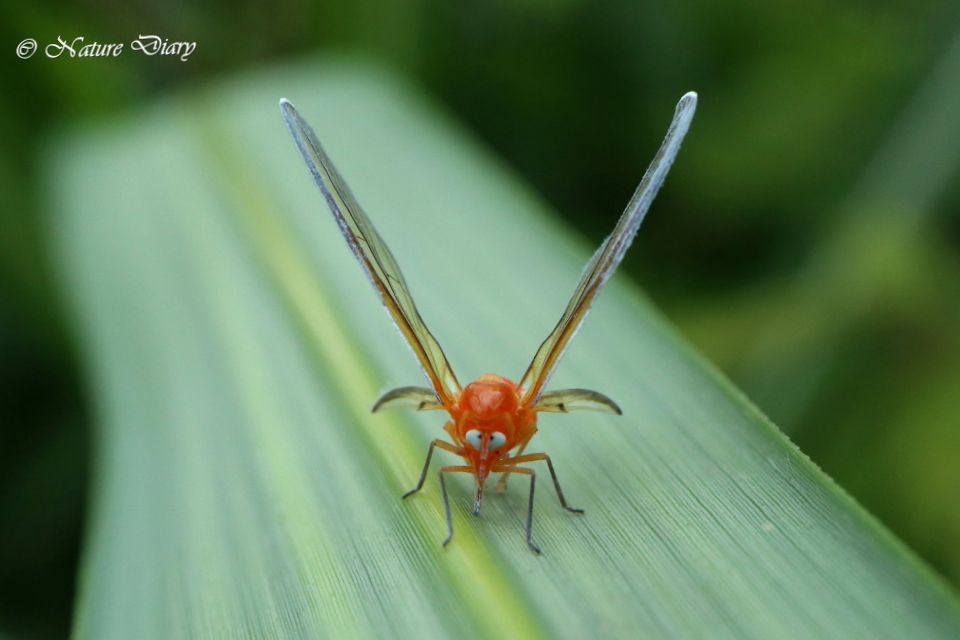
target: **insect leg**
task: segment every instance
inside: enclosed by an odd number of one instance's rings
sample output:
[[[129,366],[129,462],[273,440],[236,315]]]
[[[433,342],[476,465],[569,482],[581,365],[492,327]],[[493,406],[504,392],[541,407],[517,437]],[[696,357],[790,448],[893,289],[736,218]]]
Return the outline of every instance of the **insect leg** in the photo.
[[[565,510],[575,513],[583,513],[582,509],[575,508],[568,506],[558,480],[550,457],[544,453],[535,453],[531,454],[520,455],[510,458],[501,461],[498,466],[512,466],[518,464],[542,460],[546,461],[550,473],[560,502]],[[513,472],[521,472],[520,468],[510,471]]]
[[[443,505],[444,506],[447,528],[447,536],[441,545],[445,547],[449,543],[452,538],[453,532],[452,518],[447,491],[445,485],[444,473],[453,472],[457,472],[474,473],[474,468],[467,466],[446,466],[440,468],[438,471],[439,480]],[[449,444],[442,441],[445,444]]]
[[[424,483],[431,459],[434,447],[438,447],[453,453],[458,453],[458,449],[450,443],[439,439],[435,439],[430,444],[424,464],[416,486],[411,490],[402,495],[402,499],[404,499],[420,490]]]
[[[522,473],[530,476],[530,486],[526,526],[526,542],[531,551],[540,555],[541,551],[537,546],[532,543],[532,528],[534,503],[535,481],[536,476],[534,470],[526,467],[514,467],[509,469],[509,473]]]
[[[507,488],[507,483],[510,470],[505,470],[498,480],[495,486],[496,491],[500,494],[504,494]],[[529,440],[520,445],[515,457],[520,456],[524,450],[529,441]]]

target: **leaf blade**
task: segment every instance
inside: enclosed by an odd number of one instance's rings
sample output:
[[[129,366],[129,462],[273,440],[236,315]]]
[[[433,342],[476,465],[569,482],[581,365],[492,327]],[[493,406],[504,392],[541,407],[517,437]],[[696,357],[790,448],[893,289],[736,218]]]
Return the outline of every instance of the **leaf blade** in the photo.
[[[387,382],[419,382],[417,367],[392,331],[304,173],[275,114],[275,99],[290,92],[309,120],[336,125],[317,132],[398,257],[424,314],[458,372],[485,367],[508,374],[521,368],[550,326],[589,251],[543,217],[538,203],[395,79],[361,66],[327,64],[252,78],[197,98],[170,102],[127,122],[65,144],[55,158],[58,247],[85,339],[102,420],[97,490],[74,633],[77,638],[421,635],[428,637],[582,637],[602,629],[608,637],[875,637],[951,637],[960,626],[955,596],[816,468],[670,330],[634,288],[615,278],[555,375],[554,386],[595,387],[621,404],[625,415],[546,416],[535,444],[552,455],[571,503],[588,511],[583,519],[562,512],[545,490],[538,496],[535,534],[545,557],[529,555],[522,540],[523,483],[486,505],[482,519],[467,518],[468,487],[455,485],[456,535],[448,550],[439,548],[443,520],[434,485],[402,504],[397,496],[414,480],[428,439],[439,432],[437,415],[369,416],[367,408]]]

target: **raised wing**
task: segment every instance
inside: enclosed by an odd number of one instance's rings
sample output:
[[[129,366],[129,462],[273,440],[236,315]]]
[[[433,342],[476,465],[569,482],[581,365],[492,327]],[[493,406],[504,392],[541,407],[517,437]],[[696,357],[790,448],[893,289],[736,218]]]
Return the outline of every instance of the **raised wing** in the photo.
[[[349,188],[323,149],[314,132],[288,100],[280,99],[280,108],[282,116],[309,170],[334,216],[345,239],[371,281],[388,313],[414,353],[441,403],[446,406],[452,405],[459,395],[461,388],[440,346],[425,325],[415,305],[403,276],[391,252],[356,201]]]
[[[676,107],[675,114],[661,147],[643,177],[614,230],[588,262],[573,295],[557,325],[541,345],[519,383],[524,392],[520,406],[534,406],[540,398],[545,385],[570,341],[585,318],[593,300],[620,262],[632,241],[652,201],[663,182],[686,134],[695,111],[697,96],[693,91],[683,96]]]

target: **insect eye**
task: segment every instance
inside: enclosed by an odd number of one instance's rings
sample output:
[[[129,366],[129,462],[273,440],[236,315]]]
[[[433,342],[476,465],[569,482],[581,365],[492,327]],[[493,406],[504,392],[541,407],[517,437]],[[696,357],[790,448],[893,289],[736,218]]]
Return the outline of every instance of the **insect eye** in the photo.
[[[480,431],[476,429],[471,429],[466,432],[464,438],[469,445],[476,450],[480,450],[481,446],[482,436]]]
[[[494,451],[500,449],[506,442],[506,436],[501,432],[493,431],[495,432],[491,432],[489,440],[489,450]]]

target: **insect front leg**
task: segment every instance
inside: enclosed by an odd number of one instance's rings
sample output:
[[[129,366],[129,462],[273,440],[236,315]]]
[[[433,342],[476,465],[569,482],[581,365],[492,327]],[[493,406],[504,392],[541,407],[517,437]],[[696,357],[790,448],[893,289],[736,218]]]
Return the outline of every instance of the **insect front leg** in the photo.
[[[532,529],[535,487],[535,480],[536,476],[534,470],[526,467],[513,467],[508,470],[504,469],[505,472],[526,474],[530,476],[530,487],[528,503],[528,507],[526,525],[526,542],[531,551],[540,555],[541,551],[537,546],[532,543]]]
[[[402,495],[402,500],[421,490],[424,483],[429,467],[433,451],[435,446],[456,454],[458,453],[458,449],[452,444],[440,439],[434,439],[430,444],[426,458],[420,475],[417,483],[415,487],[409,491]]]
[[[447,528],[447,536],[442,543],[444,547],[449,543],[452,538],[453,532],[452,518],[447,491],[445,485],[444,473],[455,472],[474,473],[474,468],[467,466],[446,466],[440,468],[438,473],[443,505],[444,506]],[[444,442],[442,444],[450,444]]]
[[[495,486],[496,491],[500,494],[505,493],[507,489],[508,475],[509,477],[510,469],[504,471],[498,480]],[[515,456],[513,457],[521,456],[529,440],[521,444]]]

